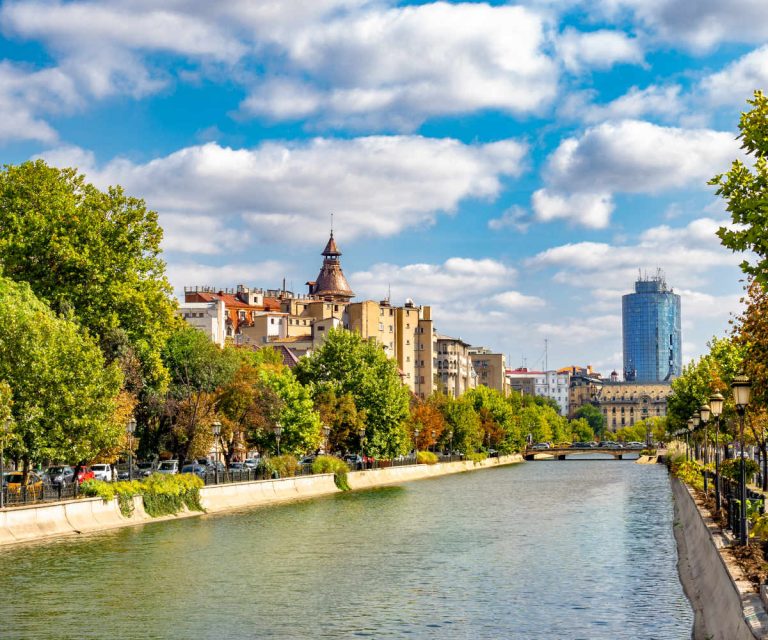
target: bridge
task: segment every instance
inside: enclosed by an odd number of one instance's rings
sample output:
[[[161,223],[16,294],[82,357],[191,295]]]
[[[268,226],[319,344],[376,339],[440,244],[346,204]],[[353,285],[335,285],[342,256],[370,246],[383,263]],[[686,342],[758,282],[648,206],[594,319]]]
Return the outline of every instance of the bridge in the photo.
[[[622,460],[626,456],[639,456],[641,450],[616,447],[573,448],[569,447],[555,447],[547,449],[541,449],[527,448],[523,454],[525,460],[529,460],[553,458],[559,460],[565,460],[567,456],[579,456],[601,454],[607,454],[613,456],[614,459]]]

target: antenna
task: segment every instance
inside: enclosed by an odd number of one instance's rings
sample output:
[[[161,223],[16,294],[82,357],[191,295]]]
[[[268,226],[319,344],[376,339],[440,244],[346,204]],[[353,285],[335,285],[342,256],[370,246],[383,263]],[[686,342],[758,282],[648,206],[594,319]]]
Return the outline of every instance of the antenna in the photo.
[[[333,220],[334,214],[332,213],[330,214],[331,218],[331,227],[330,232],[331,238],[333,235]]]
[[[544,362],[544,368],[545,372],[548,371],[548,338],[543,339],[545,343]]]
[[[388,283],[388,294],[387,299],[388,303],[391,303],[391,283]]]

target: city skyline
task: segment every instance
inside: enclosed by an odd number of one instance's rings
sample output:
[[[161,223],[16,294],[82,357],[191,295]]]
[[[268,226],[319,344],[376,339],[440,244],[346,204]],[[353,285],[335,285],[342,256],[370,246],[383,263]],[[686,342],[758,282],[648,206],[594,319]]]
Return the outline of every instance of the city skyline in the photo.
[[[768,7],[737,1],[697,8],[694,16],[667,0],[650,5],[631,0],[591,3],[411,3],[328,0],[301,7],[300,3],[199,5],[180,2],[160,12],[149,3],[11,2],[0,3],[0,143],[5,163],[41,156],[58,165],[77,165],[97,186],[118,183],[159,212],[170,279],[178,295],[186,284],[279,286],[284,278],[298,286],[314,276],[333,212],[347,278],[358,299],[391,297],[432,306],[441,331],[510,355],[510,366],[536,366],[548,338],[550,363],[592,365],[601,371],[622,370],[621,295],[630,291],[637,271],[662,268],[683,302],[683,364],[703,351],[711,335],[724,335],[741,293],[739,257],[722,248],[713,232],[728,218],[706,181],[740,155],[735,128],[745,100],[768,79]]]

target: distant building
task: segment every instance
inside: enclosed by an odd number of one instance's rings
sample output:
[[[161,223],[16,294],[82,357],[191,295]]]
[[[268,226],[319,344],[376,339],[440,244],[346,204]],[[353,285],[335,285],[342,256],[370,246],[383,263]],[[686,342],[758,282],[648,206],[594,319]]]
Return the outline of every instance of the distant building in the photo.
[[[177,312],[188,324],[202,331],[215,343],[221,347],[225,345],[227,334],[228,319],[224,302],[219,299],[206,302],[186,302],[179,305]]]
[[[622,296],[624,379],[629,382],[650,382],[669,381],[680,375],[682,366],[681,343],[681,307],[680,296],[669,289],[663,276],[659,273],[654,277],[639,278],[635,284],[635,292]]]
[[[490,350],[483,347],[470,347],[469,352],[471,362],[476,374],[477,384],[489,387],[498,391],[505,396],[508,394],[509,390],[506,377],[506,360],[504,355],[499,353],[495,353]]]
[[[650,418],[665,417],[667,413],[667,399],[671,392],[671,384],[663,382],[648,383],[628,382],[605,382],[596,397],[594,403],[602,412],[607,428],[614,432],[626,426],[632,426],[638,421]]]
[[[604,383],[600,373],[596,372],[589,365],[585,367],[572,366],[558,370],[559,372],[566,371],[569,373],[569,392],[568,417],[573,418],[577,410],[581,407],[587,404],[592,404],[596,399]]]
[[[570,374],[566,371],[551,370],[547,371],[531,371],[526,368],[517,368],[519,369],[508,370],[506,375],[509,388],[525,394],[551,398],[558,404],[560,415],[567,416],[570,404],[569,395]]]
[[[476,374],[469,353],[469,344],[460,339],[437,334],[437,345],[436,372],[439,385],[448,396],[459,397],[468,390],[476,387]]]

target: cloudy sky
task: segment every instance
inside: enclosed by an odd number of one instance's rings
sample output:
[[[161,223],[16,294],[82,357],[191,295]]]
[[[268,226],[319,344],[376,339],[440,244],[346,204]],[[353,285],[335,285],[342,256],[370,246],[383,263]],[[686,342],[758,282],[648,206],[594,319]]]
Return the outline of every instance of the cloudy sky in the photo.
[[[404,299],[432,305],[439,330],[510,354],[512,364],[540,367],[547,338],[550,366],[591,363],[606,372],[621,367],[621,294],[631,291],[638,269],[652,273],[660,267],[683,300],[684,359],[701,354],[709,337],[725,333],[741,293],[739,258],[722,249],[713,233],[728,218],[706,181],[740,155],[735,136],[739,113],[755,88],[768,88],[768,3],[764,0],[531,0],[527,2],[401,2],[381,0],[104,0],[98,1],[0,1],[0,147],[6,164],[40,156],[58,165],[77,166],[100,186],[118,183],[160,212],[169,274],[177,291],[188,285],[277,287],[284,276],[297,292],[317,274],[333,211],[345,272],[358,297]]]

